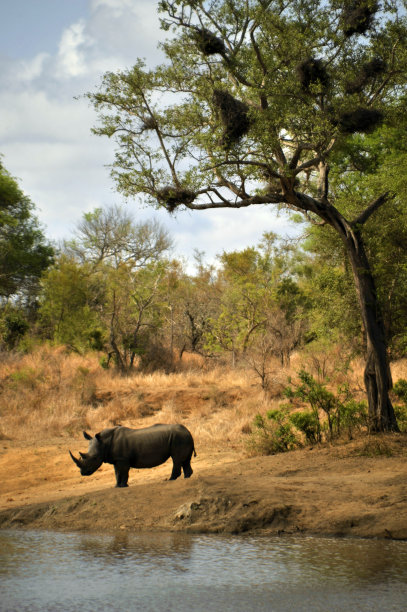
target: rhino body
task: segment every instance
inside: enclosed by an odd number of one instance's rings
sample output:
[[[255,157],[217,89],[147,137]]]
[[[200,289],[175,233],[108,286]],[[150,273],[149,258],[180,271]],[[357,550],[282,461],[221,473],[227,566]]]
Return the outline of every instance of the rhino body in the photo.
[[[87,476],[92,474],[104,463],[113,464],[115,471],[117,487],[127,487],[129,468],[151,468],[162,464],[172,457],[173,465],[170,481],[180,477],[182,468],[185,478],[189,478],[193,472],[190,464],[192,453],[196,455],[192,435],[185,426],[178,424],[157,424],[150,427],[140,429],[136,429],[120,426],[103,430],[93,437],[86,432],[82,433],[89,442],[88,453],[80,453],[80,459],[75,458],[69,450],[71,456],[76,465],[80,468],[81,474]]]

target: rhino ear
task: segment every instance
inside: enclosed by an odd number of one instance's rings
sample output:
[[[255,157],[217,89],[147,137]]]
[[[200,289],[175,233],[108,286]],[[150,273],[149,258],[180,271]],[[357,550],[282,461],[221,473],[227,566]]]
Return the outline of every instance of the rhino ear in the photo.
[[[92,439],[92,436],[85,431],[83,431],[83,435],[85,439],[90,440]]]
[[[101,444],[102,440],[100,433],[96,433],[95,436],[95,437],[98,441],[99,442],[100,442]]]

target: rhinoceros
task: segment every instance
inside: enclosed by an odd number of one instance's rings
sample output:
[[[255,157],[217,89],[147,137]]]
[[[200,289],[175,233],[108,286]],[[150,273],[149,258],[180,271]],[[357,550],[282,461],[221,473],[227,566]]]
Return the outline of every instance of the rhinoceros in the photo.
[[[80,469],[82,475],[87,476],[92,474],[104,463],[114,464],[116,479],[116,487],[128,487],[129,468],[149,468],[157,466],[172,458],[173,464],[170,480],[176,480],[181,474],[181,467],[185,478],[189,478],[193,472],[190,462],[193,453],[196,457],[192,435],[186,427],[180,424],[158,424],[142,429],[133,429],[122,426],[118,426],[101,431],[93,437],[84,430],[83,435],[89,441],[88,453],[80,453],[80,460],[69,451],[71,458]]]

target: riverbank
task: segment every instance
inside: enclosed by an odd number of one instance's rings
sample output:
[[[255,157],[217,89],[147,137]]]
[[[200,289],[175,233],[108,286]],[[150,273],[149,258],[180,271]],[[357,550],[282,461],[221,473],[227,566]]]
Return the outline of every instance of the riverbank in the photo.
[[[0,416],[0,527],[112,532],[175,531],[180,530],[205,533],[293,533],[386,538],[407,538],[407,434],[370,436],[354,430],[354,440],[314,446],[272,456],[248,456],[255,415],[279,408],[286,399],[282,392],[289,378],[311,361],[301,354],[292,357],[290,368],[283,369],[275,362],[267,397],[250,370],[207,367],[205,362],[195,363],[197,356],[188,356],[184,371],[167,375],[159,372],[122,377],[101,368],[95,355],[78,356],[59,348],[41,347],[36,353],[10,356],[0,363],[0,385],[2,389],[2,410]],[[69,448],[75,455],[88,449],[81,430],[93,433],[118,424],[139,428],[159,423],[184,423],[193,434],[198,455],[192,460],[193,476],[188,480],[166,481],[171,472],[171,461],[151,470],[130,470],[129,489],[115,489],[114,467],[105,464],[91,477],[82,477],[69,456]],[[328,362],[323,355],[318,363],[330,364],[333,391],[340,384],[346,384],[355,399],[363,400],[363,366],[356,361],[345,375],[334,365],[342,362],[339,355],[331,355]],[[393,380],[407,379],[407,360],[392,363]]]
[[[131,470],[128,489],[115,489],[114,467],[105,465],[91,477],[81,477],[69,457],[66,442],[58,440],[38,446],[2,440],[0,460],[0,527],[102,532],[180,531],[210,533],[316,534],[320,535],[407,539],[406,434],[366,437],[346,443],[303,449],[273,456],[247,458],[239,448],[197,448],[199,454],[193,461],[194,475],[188,480],[167,481],[171,467],[170,462],[152,470]],[[71,450],[84,449],[84,445],[77,443]]]

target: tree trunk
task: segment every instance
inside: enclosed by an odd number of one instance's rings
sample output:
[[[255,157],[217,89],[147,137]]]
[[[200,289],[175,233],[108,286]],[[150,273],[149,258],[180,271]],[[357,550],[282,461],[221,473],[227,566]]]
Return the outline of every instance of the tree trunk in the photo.
[[[351,266],[363,324],[366,336],[366,363],[364,375],[364,380],[367,393],[370,424],[372,431],[399,431],[389,392],[392,387],[391,373],[388,359],[385,329],[372,272],[366,253],[360,230],[373,213],[386,202],[389,193],[383,194],[369,205],[353,222],[349,222],[327,199],[327,175],[328,169],[325,165],[325,185],[320,201],[295,191],[294,198],[286,199],[298,209],[305,211],[311,211],[332,227],[340,236],[344,244]]]
[[[347,225],[345,234],[342,234],[351,265],[363,323],[366,335],[366,363],[364,375],[364,380],[368,399],[370,426],[373,431],[399,431],[392,404],[389,395],[389,390],[393,387],[388,359],[384,324],[378,299],[374,280],[366,254],[363,241],[359,231]]]

